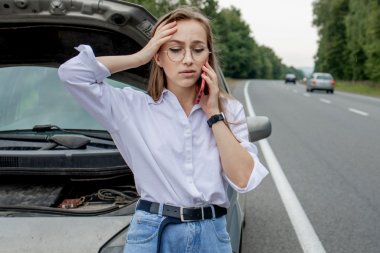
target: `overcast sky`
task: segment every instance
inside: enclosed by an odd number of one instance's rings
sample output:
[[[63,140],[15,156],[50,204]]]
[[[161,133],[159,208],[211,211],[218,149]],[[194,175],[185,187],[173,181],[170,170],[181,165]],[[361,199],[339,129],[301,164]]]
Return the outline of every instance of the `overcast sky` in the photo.
[[[258,44],[267,46],[273,49],[277,55],[281,58],[284,64],[296,67],[313,67],[314,63],[313,57],[317,49],[317,29],[312,26],[312,4],[313,0],[219,0],[219,7],[228,7],[232,5],[240,9],[244,21],[249,24],[253,36]]]

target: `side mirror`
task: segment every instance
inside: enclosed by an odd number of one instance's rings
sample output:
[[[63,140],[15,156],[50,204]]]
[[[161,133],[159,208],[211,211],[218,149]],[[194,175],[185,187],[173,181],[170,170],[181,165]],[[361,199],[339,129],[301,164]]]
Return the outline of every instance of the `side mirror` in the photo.
[[[250,142],[255,142],[268,137],[270,136],[272,128],[271,127],[271,123],[268,117],[262,116],[248,116],[247,119],[248,128],[249,132],[249,138]]]

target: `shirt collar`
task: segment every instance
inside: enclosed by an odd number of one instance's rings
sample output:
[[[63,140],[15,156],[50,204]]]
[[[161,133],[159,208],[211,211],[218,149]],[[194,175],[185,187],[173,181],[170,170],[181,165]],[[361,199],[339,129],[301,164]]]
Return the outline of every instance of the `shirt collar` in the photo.
[[[166,100],[170,92],[172,94],[170,95],[176,96],[172,93],[166,88],[164,88],[162,93],[159,99],[160,100],[154,101],[153,98],[151,96],[147,96],[149,97],[149,104],[153,104],[157,105],[161,103],[162,103],[162,102],[165,96],[166,98]],[[194,111],[201,108],[200,104],[195,104],[192,111]]]
[[[151,104],[159,104],[163,101],[164,95],[169,91],[165,88],[164,88],[162,93],[160,97],[157,101],[154,101],[152,97],[150,96],[149,95],[149,99],[148,103]]]

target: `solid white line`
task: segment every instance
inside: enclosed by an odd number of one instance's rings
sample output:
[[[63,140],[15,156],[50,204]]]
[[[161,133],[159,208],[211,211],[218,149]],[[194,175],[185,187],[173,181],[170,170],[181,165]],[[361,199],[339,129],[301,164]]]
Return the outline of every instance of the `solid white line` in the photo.
[[[326,99],[320,99],[321,102],[329,104],[332,102]]]
[[[307,93],[302,94],[306,97],[310,97],[311,95]]]
[[[271,174],[282,200],[295,231],[303,251],[307,253],[324,253],[326,252],[323,246],[302,207],[296,195],[286,177],[267,140],[265,139],[258,141]],[[249,81],[246,81],[244,89],[244,95],[249,116],[255,116],[255,114],[248,92]]]
[[[354,113],[356,113],[363,116],[368,116],[369,114],[365,112],[352,108],[349,108],[349,112],[350,111]]]

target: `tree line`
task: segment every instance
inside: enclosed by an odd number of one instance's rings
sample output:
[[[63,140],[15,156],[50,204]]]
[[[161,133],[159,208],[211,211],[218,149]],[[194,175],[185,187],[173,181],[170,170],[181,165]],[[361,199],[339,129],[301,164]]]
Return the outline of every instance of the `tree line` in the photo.
[[[217,0],[181,0],[177,1],[167,0],[129,0],[127,1],[144,6],[151,14],[158,18],[167,12],[181,5],[189,5],[194,6],[200,9],[202,13],[210,19],[216,42],[217,54],[219,58],[221,67],[225,76],[233,78],[278,79],[283,79],[286,73],[295,73],[299,78],[303,78],[303,73],[295,68],[290,66],[286,66],[271,48],[262,45],[258,45],[253,36],[248,24],[242,19],[240,10],[234,7],[224,8],[220,9]]]
[[[315,0],[313,3],[313,24],[318,28],[319,38],[319,47],[315,59],[315,69],[318,71],[329,72],[333,74],[335,78],[347,80],[370,80],[376,82],[380,81],[380,0]]]

